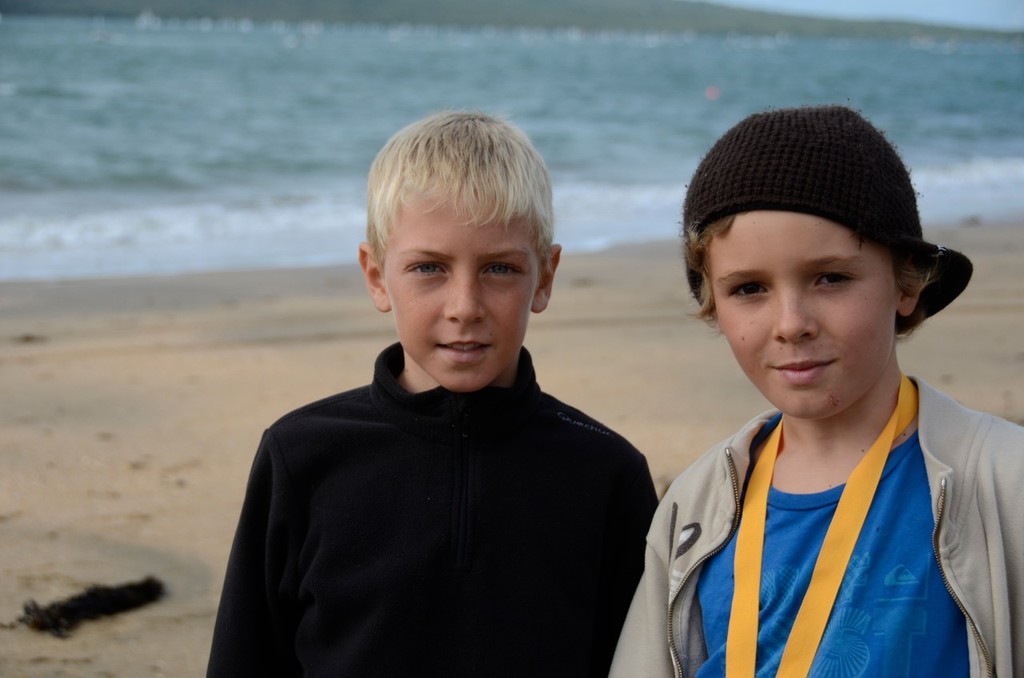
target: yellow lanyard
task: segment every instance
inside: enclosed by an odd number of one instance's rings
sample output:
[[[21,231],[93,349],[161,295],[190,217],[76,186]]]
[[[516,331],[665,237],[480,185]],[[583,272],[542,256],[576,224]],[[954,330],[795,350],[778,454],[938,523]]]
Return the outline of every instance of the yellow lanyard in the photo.
[[[810,583],[790,632],[777,675],[807,677],[849,560],[869,509],[889,452],[896,437],[913,421],[918,409],[917,390],[907,376],[902,376],[896,408],[882,432],[849,477],[815,563]],[[726,677],[731,678],[749,678],[755,675],[759,612],[759,597],[768,492],[782,435],[783,422],[781,421],[768,439],[751,475],[738,534],[734,564],[735,584],[726,646]]]

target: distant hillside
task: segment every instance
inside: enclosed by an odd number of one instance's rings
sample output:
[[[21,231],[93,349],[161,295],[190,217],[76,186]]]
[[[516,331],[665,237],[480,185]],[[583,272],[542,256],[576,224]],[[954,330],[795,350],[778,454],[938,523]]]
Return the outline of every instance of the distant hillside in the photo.
[[[953,39],[1022,39],[1024,33],[977,30],[899,22],[833,20],[746,10],[690,0],[521,0],[511,1],[487,0],[0,0],[0,13],[124,17],[134,17],[147,10],[162,18],[183,18],[196,17],[358,23],[404,23],[459,26],[538,27],[542,28],[573,27],[589,30],[653,31],[771,35],[785,32],[789,35]]]

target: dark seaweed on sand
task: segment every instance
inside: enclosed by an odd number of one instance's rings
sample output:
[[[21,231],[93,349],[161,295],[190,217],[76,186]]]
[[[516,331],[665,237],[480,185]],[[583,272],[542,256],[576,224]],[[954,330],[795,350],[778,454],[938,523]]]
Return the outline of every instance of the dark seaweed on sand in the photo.
[[[74,628],[82,621],[115,614],[134,609],[155,601],[162,597],[166,591],[164,585],[160,580],[153,577],[148,577],[142,580],[113,586],[96,585],[88,588],[82,593],[66,599],[53,602],[43,608],[35,600],[30,600],[24,604],[24,613],[19,621],[36,630],[49,632],[57,637],[67,637]]]

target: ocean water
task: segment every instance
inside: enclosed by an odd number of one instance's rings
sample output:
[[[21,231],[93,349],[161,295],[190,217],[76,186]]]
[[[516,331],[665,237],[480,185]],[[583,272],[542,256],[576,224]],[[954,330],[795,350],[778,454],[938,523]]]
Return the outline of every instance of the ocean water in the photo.
[[[554,184],[558,239],[569,252],[599,249],[623,242],[676,238],[684,186],[703,153],[722,132],[749,113],[771,107],[833,102],[856,106],[887,132],[911,168],[925,223],[978,228],[1002,220],[1024,220],[1024,48],[1021,44],[648,34],[255,23],[244,21],[169,21],[150,16],[121,20],[2,17],[0,21],[0,280],[81,278],[242,268],[353,263],[364,232],[365,174],[377,150],[396,129],[444,107],[478,109],[505,115],[526,130],[548,162]]]

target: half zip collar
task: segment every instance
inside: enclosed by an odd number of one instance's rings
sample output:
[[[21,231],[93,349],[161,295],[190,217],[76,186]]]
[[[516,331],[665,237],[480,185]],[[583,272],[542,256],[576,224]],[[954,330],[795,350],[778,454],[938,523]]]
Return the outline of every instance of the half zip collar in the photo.
[[[450,443],[454,428],[471,427],[464,433],[480,440],[499,438],[520,427],[523,421],[534,413],[539,405],[541,392],[536,380],[531,356],[525,348],[521,349],[515,385],[509,388],[489,387],[470,393],[454,393],[442,387],[419,393],[410,393],[400,386],[397,378],[404,367],[404,354],[400,344],[395,343],[380,354],[375,365],[374,379],[370,389],[371,399],[374,405],[384,411],[388,419],[410,434],[440,443]],[[463,420],[460,413],[471,410],[473,417]]]

